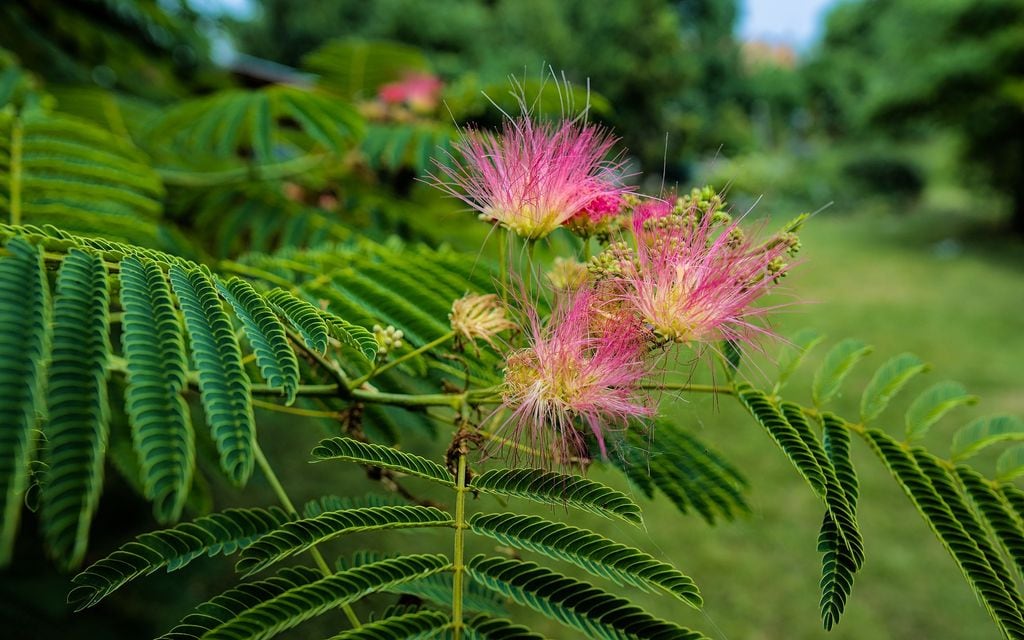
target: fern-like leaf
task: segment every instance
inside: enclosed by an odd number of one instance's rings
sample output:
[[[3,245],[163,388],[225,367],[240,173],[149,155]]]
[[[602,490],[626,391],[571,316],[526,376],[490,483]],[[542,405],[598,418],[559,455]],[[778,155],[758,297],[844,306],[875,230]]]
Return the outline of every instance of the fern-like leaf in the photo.
[[[282,289],[274,289],[267,294],[267,298],[279,313],[288,319],[303,338],[309,348],[321,353],[326,351],[328,339],[328,325],[320,309],[307,302],[296,297]]]
[[[813,348],[824,341],[825,337],[816,330],[808,328],[798,332],[789,340],[790,344],[780,353],[777,360],[779,372],[777,381],[773,390],[773,394],[777,394],[785,385],[793,374]]]
[[[369,531],[389,529],[436,527],[450,527],[455,523],[451,515],[434,507],[409,505],[358,508],[324,513],[314,517],[285,523],[281,528],[263,537],[244,551],[236,567],[238,571],[251,575],[285,558],[301,553],[313,546],[344,535]]]
[[[358,628],[354,629],[333,636],[328,640],[425,640],[429,638],[434,638],[439,631],[450,623],[449,616],[440,612],[431,610],[422,610],[389,617],[364,624]]]
[[[961,460],[969,458],[992,444],[999,442],[1024,440],[1024,421],[1014,416],[1005,416],[983,417],[975,420],[958,430],[954,435],[951,446],[951,453],[954,460]]]
[[[135,578],[151,574],[162,568],[173,571],[181,568],[200,556],[230,555],[236,552],[291,519],[284,511],[276,507],[265,509],[230,509],[181,524],[169,529],[142,534],[134,540],[123,545],[116,551],[93,564],[73,579],[75,586],[69,595],[69,601],[75,603],[78,610],[93,606],[114,591]]]
[[[315,461],[338,460],[379,467],[430,480],[449,486],[454,486],[454,480],[451,474],[441,465],[425,458],[385,446],[360,442],[354,439],[338,437],[322,440],[312,452]]]
[[[620,585],[631,585],[645,591],[660,590],[698,609],[703,603],[693,580],[673,567],[641,551],[612,541],[594,532],[558,522],[549,521],[539,517],[512,513],[497,514],[477,514],[470,519],[469,526],[474,532],[491,537],[506,545],[535,552],[572,563],[595,575],[606,578]]]
[[[835,517],[826,512],[818,537],[818,550],[823,554],[821,587],[822,595],[820,603],[823,622],[826,630],[830,630],[840,619],[853,586],[854,577],[863,562],[863,552],[857,553],[844,540]],[[850,457],[850,442],[849,433],[836,416],[827,413],[822,416],[823,428],[823,447],[852,514],[856,513],[858,494],[858,481]]]
[[[186,270],[174,264],[170,270],[170,277],[181,306],[191,341],[193,359],[198,370],[201,395],[207,419],[220,454],[221,466],[233,483],[240,486],[245,484],[253,470],[255,429],[250,392],[250,383],[242,364],[240,347],[233,331],[230,319],[222,307],[213,282],[201,268]]]
[[[296,586],[246,609],[231,617],[222,619],[219,624],[200,635],[205,640],[234,640],[241,637],[250,640],[264,640],[330,610],[352,602],[372,593],[385,591],[394,586],[437,573],[451,565],[444,555],[406,555],[338,572],[311,583]],[[198,637],[185,634],[180,638]]]
[[[624,640],[632,638],[650,638],[688,640],[696,640],[706,637],[699,633],[653,616],[626,600],[572,578],[566,577],[531,562],[500,558],[478,556],[469,561],[465,570],[475,579],[514,600],[591,637],[612,640]]]
[[[120,299],[123,310],[122,329],[123,350],[127,365],[126,409],[131,425],[133,443],[140,462],[144,495],[153,502],[154,517],[161,523],[171,523],[179,518],[190,489],[195,463],[194,435],[187,405],[183,396],[187,383],[187,361],[182,330],[165,275],[157,263],[147,258],[131,256],[120,262]]]
[[[347,98],[370,98],[381,84],[400,79],[405,72],[429,70],[429,63],[421,51],[414,47],[396,42],[349,39],[336,39],[326,43],[303,58],[303,66],[318,75],[320,85]]]
[[[745,383],[741,383],[736,386],[737,397],[765,429],[794,465],[818,496],[825,496],[825,479],[817,458],[797,431],[780,411],[764,394]]]
[[[516,624],[505,618],[496,618],[484,614],[480,614],[465,622],[465,626],[470,638],[474,640],[545,640],[544,636],[534,632],[524,626]]]
[[[318,570],[307,567],[298,566],[281,569],[272,577],[257,581],[243,583],[218,595],[199,605],[168,633],[160,636],[158,640],[195,640],[206,637],[207,632],[251,608],[291,590],[313,583],[324,577]]]
[[[905,415],[906,432],[908,440],[914,440],[924,437],[930,428],[934,424],[950,411],[959,406],[975,404],[978,397],[968,394],[963,386],[956,382],[944,381],[936,384],[924,391],[912,402]]]
[[[46,439],[43,460],[48,470],[42,492],[42,530],[52,555],[62,567],[73,568],[80,564],[88,545],[89,528],[102,490],[104,457],[108,437],[107,366],[110,350],[108,335],[109,298],[106,267],[98,256],[75,249],[64,258],[58,277],[54,310],[52,348],[47,392],[48,418],[43,430]]]
[[[861,423],[866,423],[875,419],[884,411],[893,397],[915,376],[927,370],[928,366],[915,355],[908,353],[904,353],[891,358],[877,370],[865,389],[861,399],[860,408]]]
[[[655,489],[660,490],[684,514],[693,509],[708,522],[713,524],[719,516],[729,520],[751,511],[744,495],[747,482],[740,472],[706,444],[676,425],[666,421],[656,421],[649,435],[635,429],[627,430],[624,439],[615,446],[612,462],[648,497],[653,497]]]
[[[9,563],[23,503],[23,496],[28,486],[29,466],[34,457],[37,413],[42,409],[44,398],[42,388],[49,345],[49,294],[41,252],[21,238],[13,238],[6,245],[7,256],[0,258],[0,387],[4,390],[0,397],[0,498],[3,502],[0,525],[0,567]]]
[[[609,518],[622,520],[637,525],[642,523],[641,510],[628,496],[601,483],[578,476],[570,476],[540,469],[495,469],[488,471],[472,480],[471,489],[489,494],[518,497],[545,504],[573,507]]]
[[[847,338],[834,346],[826,355],[821,364],[815,373],[812,388],[812,395],[816,406],[820,406],[830,401],[838,392],[844,380],[858,362],[871,353],[873,348],[854,338]]]
[[[965,526],[973,528],[974,524],[961,521],[950,508],[950,503],[960,500],[959,495],[949,490],[945,483],[935,486],[930,475],[925,473],[918,464],[921,459],[880,431],[872,429],[865,432],[865,437],[885,464],[951,555],[1002,631],[1009,637],[1021,637],[1024,633],[1024,623],[1014,597],[1007,591],[1006,586]]]
[[[368,362],[373,362],[376,356],[379,345],[373,333],[361,326],[353,324],[334,314],[326,311],[321,311],[320,314],[327,325],[332,336],[340,342],[354,349]]]
[[[238,278],[233,277],[218,285],[220,291],[232,306],[238,316],[242,321],[264,378],[271,387],[281,387],[289,406],[294,400],[299,380],[298,362],[287,339],[284,327],[263,297],[258,294],[250,284]]]
[[[956,469],[957,475],[969,495],[1014,563],[1019,573],[1024,573],[1024,524],[1015,515],[1003,497],[988,480],[972,469],[960,464]]]

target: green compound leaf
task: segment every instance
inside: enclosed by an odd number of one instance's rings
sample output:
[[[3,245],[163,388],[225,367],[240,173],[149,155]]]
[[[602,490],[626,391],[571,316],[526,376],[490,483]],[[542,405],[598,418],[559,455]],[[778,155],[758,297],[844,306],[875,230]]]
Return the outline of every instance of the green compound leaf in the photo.
[[[222,593],[199,605],[169,632],[159,637],[158,640],[196,640],[207,637],[206,633],[223,622],[243,613],[248,609],[281,595],[290,590],[312,584],[324,576],[319,570],[302,566],[283,568],[272,577],[262,580],[242,583]]]
[[[773,394],[777,394],[784,386],[812,349],[826,338],[816,330],[808,328],[798,332],[789,340],[790,344],[778,355],[778,379],[773,390]]]
[[[303,338],[309,348],[319,353],[325,353],[328,342],[328,325],[320,309],[310,303],[296,297],[282,289],[276,289],[269,292],[266,296],[278,313],[287,318]]]
[[[451,515],[437,508],[422,506],[384,506],[353,509],[323,513],[315,517],[285,523],[281,528],[263,537],[244,551],[236,567],[237,571],[250,575],[263,569],[283,559],[305,551],[315,545],[348,534],[387,529],[435,527],[449,527],[455,525]]]
[[[656,489],[662,493],[684,514],[694,510],[709,524],[714,524],[718,516],[728,520],[751,511],[745,497],[747,481],[738,470],[708,445],[677,425],[664,420],[656,420],[651,431],[647,435],[636,428],[627,430],[622,441],[615,443],[611,460],[639,490],[649,497],[653,497]]]
[[[332,336],[340,342],[353,348],[367,361],[372,363],[375,359],[379,345],[373,333],[361,326],[350,323],[338,316],[327,311],[321,311],[320,315],[326,323]]]
[[[287,405],[293,404],[299,382],[299,368],[297,359],[287,339],[284,326],[264,299],[250,284],[233,276],[225,282],[218,282],[218,287],[223,296],[231,305],[242,322],[254,352],[263,377],[271,387],[280,387],[285,395]]]
[[[519,604],[527,606],[590,637],[611,640],[626,640],[632,638],[650,638],[684,640],[698,640],[706,637],[702,634],[655,617],[624,599],[582,582],[559,574],[534,563],[502,558],[490,558],[480,555],[469,561],[465,570],[475,579]]]
[[[249,380],[243,368],[240,348],[229,317],[222,306],[213,283],[201,268],[185,269],[175,264],[170,270],[170,278],[180,303],[191,342],[193,359],[198,370],[202,401],[210,428],[220,454],[221,467],[233,483],[240,486],[246,483],[254,467],[254,446],[255,430]]]
[[[76,604],[76,611],[93,606],[114,591],[135,578],[151,574],[162,568],[172,571],[182,568],[193,560],[204,555],[211,557],[236,553],[257,539],[291,519],[284,511],[276,507],[269,508],[230,509],[181,524],[169,529],[142,534],[134,540],[123,545],[116,551],[93,564],[73,579],[75,586],[69,595],[69,602]]]
[[[1001,493],[997,491],[989,481],[975,471],[960,464],[956,469],[956,473],[971,499],[985,519],[1019,572],[1024,571],[1024,526]]]
[[[544,636],[530,630],[524,626],[516,624],[505,618],[496,618],[484,614],[480,614],[467,621],[466,626],[470,638],[474,640],[545,640]]]
[[[311,451],[315,461],[340,460],[379,467],[438,482],[447,486],[454,486],[454,480],[451,474],[441,465],[425,458],[381,445],[364,443],[350,438],[337,437],[323,440]]]
[[[42,492],[41,527],[51,554],[61,567],[74,568],[81,563],[88,545],[89,529],[102,491],[104,458],[108,439],[107,365],[110,353],[108,330],[109,299],[106,270],[102,258],[73,248],[63,261],[57,280],[57,295],[55,299],[51,359],[47,392],[48,418],[43,430],[46,441],[42,459],[48,470]]]
[[[840,342],[829,350],[820,366],[815,373],[812,388],[812,394],[815,405],[820,406],[830,401],[838,392],[844,380],[858,362],[871,353],[873,348],[854,338],[849,338]]]
[[[954,460],[962,460],[971,457],[990,445],[999,442],[1024,440],[1024,421],[1014,416],[1002,416],[984,417],[974,420],[957,431],[954,435],[951,446],[951,454]]]
[[[758,422],[763,426],[819,497],[825,495],[825,479],[821,468],[816,457],[801,436],[780,411],[762,392],[745,383],[736,385],[737,396]]]
[[[578,476],[570,476],[540,469],[497,469],[488,471],[472,480],[471,489],[489,494],[511,496],[528,499],[538,503],[573,507],[613,519],[620,519],[635,525],[643,523],[639,507],[626,495],[601,483]]]
[[[996,463],[996,470],[999,481],[1008,482],[1024,474],[1024,444],[1020,444],[1009,448],[1000,455]]]
[[[823,553],[821,586],[822,594],[820,602],[822,619],[826,630],[830,630],[840,619],[853,586],[854,577],[863,562],[863,553],[858,556],[839,534],[838,520],[826,513],[819,533],[818,550]],[[852,514],[856,514],[858,494],[858,481],[850,457],[850,435],[836,416],[825,413],[823,417],[823,447],[845,496]]]
[[[123,311],[122,326],[122,343],[127,369],[125,404],[131,427],[133,443],[140,463],[144,496],[153,502],[154,514],[158,522],[165,524],[176,521],[180,516],[191,487],[195,464],[194,435],[187,404],[182,394],[186,388],[188,367],[182,328],[175,310],[170,288],[159,265],[146,257],[129,257],[120,262],[120,298]]]
[[[406,555],[341,571],[307,584],[299,584],[269,598],[264,598],[240,611],[234,610],[219,616],[215,614],[200,629],[180,628],[174,638],[202,638],[206,640],[235,640],[239,638],[250,640],[264,640],[296,626],[305,621],[376,592],[386,591],[392,587],[437,573],[451,566],[448,558],[442,555]]]
[[[657,560],[648,554],[610,540],[594,532],[562,523],[549,521],[539,517],[512,513],[496,514],[477,514],[470,519],[469,526],[476,533],[491,537],[506,545],[535,552],[572,563],[597,576],[606,578],[619,585],[631,585],[647,592],[662,591],[698,609],[703,604],[698,590],[692,579],[668,564]]]
[[[449,616],[441,612],[430,610],[422,610],[389,617],[364,624],[360,627],[333,636],[328,640],[424,640],[437,637],[437,633],[451,623]]]
[[[961,512],[967,508],[960,506],[962,500],[950,481],[938,480],[946,472],[928,459],[928,454],[916,448],[912,453],[881,431],[872,429],[865,433],[866,439],[885,464],[955,561],[974,591],[981,599],[997,624],[1007,637],[1021,637],[1024,632],[1024,623],[1018,606],[1015,588],[1008,590],[999,571],[990,564],[989,549],[979,547],[978,526],[971,518],[964,518]],[[958,506],[955,512],[950,505]]]
[[[947,413],[958,406],[976,404],[977,396],[969,395],[960,383],[949,381],[944,381],[936,384],[926,390],[917,397],[908,409],[905,418],[907,440],[913,441],[924,437],[930,428]]]
[[[0,390],[0,465],[0,498],[3,502],[0,523],[0,567],[9,563],[29,478],[29,467],[34,458],[36,415],[42,411],[45,402],[42,388],[49,345],[49,292],[41,252],[21,238],[12,238],[6,245],[7,256],[0,258]]]
[[[894,396],[915,376],[928,370],[929,367],[916,356],[909,353],[894,356],[878,369],[866,387],[861,399],[860,408],[861,422],[866,424],[879,416],[886,408]]]

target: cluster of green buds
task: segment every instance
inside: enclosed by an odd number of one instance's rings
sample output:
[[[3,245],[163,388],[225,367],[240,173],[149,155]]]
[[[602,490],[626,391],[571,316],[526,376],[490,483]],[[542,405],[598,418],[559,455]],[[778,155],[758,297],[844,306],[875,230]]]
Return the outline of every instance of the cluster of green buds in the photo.
[[[377,360],[384,361],[390,352],[400,349],[404,346],[404,332],[389,324],[385,329],[379,325],[374,325],[372,329],[378,345]]]
[[[600,280],[618,276],[625,274],[636,261],[636,257],[632,249],[624,241],[610,243],[603,251],[592,258],[586,265],[588,271],[596,280]]]
[[[802,247],[798,233],[804,222],[809,216],[804,213],[789,222],[776,234],[765,243],[765,249],[776,249],[781,245],[786,247],[786,256],[795,257]],[[768,265],[768,273],[776,283],[785,276],[788,265],[781,257],[775,257]]]

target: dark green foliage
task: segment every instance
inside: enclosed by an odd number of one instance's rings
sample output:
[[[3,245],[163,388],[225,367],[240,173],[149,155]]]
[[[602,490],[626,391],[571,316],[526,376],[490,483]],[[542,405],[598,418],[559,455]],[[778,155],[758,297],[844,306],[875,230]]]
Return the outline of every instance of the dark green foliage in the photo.
[[[823,554],[821,587],[822,591],[821,606],[823,622],[827,630],[837,623],[844,610],[853,585],[854,577],[864,560],[862,550],[858,553],[842,539],[836,518],[827,513],[823,521],[818,540],[818,550]],[[823,430],[822,446],[833,469],[835,477],[844,495],[852,516],[856,515],[858,495],[858,480],[850,458],[850,437],[841,420],[832,414],[827,413],[822,416]],[[835,491],[835,485],[829,484],[830,491]]]
[[[44,399],[42,388],[49,345],[49,294],[41,253],[22,239],[16,238],[6,243],[7,255],[0,258],[0,387],[5,391],[0,396],[0,488],[0,500],[4,501],[0,525],[0,567],[9,563],[21,513],[23,496],[28,484],[29,466],[34,457],[37,439],[35,433],[37,413],[42,410]]]
[[[181,306],[191,343],[193,359],[199,374],[199,381],[206,418],[220,453],[221,466],[230,479],[237,485],[243,485],[251,475],[254,463],[253,447],[255,431],[250,392],[250,383],[241,363],[241,352],[229,319],[222,306],[213,282],[201,268],[186,270],[174,264],[170,270],[170,278]]]
[[[469,525],[474,532],[491,537],[506,545],[535,552],[572,563],[595,575],[606,578],[620,585],[628,584],[645,591],[659,589],[694,607],[701,607],[702,600],[692,579],[673,567],[643,552],[612,541],[594,532],[558,522],[552,522],[536,516],[525,516],[514,513],[478,514],[470,518]]]
[[[454,486],[454,480],[449,472],[442,466],[430,460],[385,446],[365,443],[347,438],[334,438],[321,441],[312,453],[315,461],[336,460],[352,462],[383,468],[431,480],[449,486]]]
[[[300,333],[309,348],[321,353],[326,352],[328,337],[328,325],[320,310],[304,300],[296,297],[281,289],[276,289],[269,292],[266,297],[279,313],[286,317],[290,322]]]
[[[413,506],[383,506],[350,509],[323,513],[314,517],[285,523],[281,528],[266,535],[245,550],[236,567],[238,571],[248,574],[256,573],[283,559],[303,552],[315,545],[348,534],[388,529],[435,527],[449,527],[455,524],[450,514],[433,507]]]
[[[952,457],[958,460],[966,459],[976,454],[986,447],[999,442],[1024,440],[1024,422],[1013,416],[980,417],[958,430],[954,435],[950,448]]]
[[[746,383],[741,383],[736,386],[737,396],[758,422],[764,427],[816,493],[821,497],[825,492],[825,479],[817,458],[797,431],[766,396]]]
[[[174,638],[202,638],[210,640],[227,640],[240,637],[255,640],[264,640],[321,614],[375,592],[384,591],[391,587],[436,573],[449,565],[447,558],[439,555],[406,555],[338,572],[310,583],[291,586],[281,593],[269,598],[264,597],[240,611],[230,611],[234,615],[222,617],[204,633],[196,634],[182,629]]]
[[[422,176],[435,169],[435,161],[445,164],[451,164],[452,154],[452,144],[459,132],[450,125],[427,122],[389,125],[370,125],[362,145],[362,150],[370,166],[376,170],[397,171],[406,168],[410,169],[417,175]]]
[[[321,311],[320,315],[326,323],[331,335],[341,343],[350,347],[358,353],[368,362],[374,362],[379,346],[376,338],[373,333],[361,326],[353,324],[334,314],[327,311]]]
[[[173,522],[179,518],[189,492],[194,466],[194,435],[187,405],[182,394],[186,390],[188,366],[182,329],[165,275],[157,263],[147,258],[132,256],[120,262],[120,299],[123,310],[122,340],[127,372],[125,403],[132,430],[132,438],[140,463],[145,496],[152,501],[155,516],[160,523]]]
[[[658,638],[688,640],[704,638],[702,634],[654,617],[628,601],[574,579],[566,577],[533,563],[510,559],[475,556],[467,565],[467,570],[473,578],[519,603],[542,613],[593,638],[616,640],[631,638]]]
[[[526,627],[515,624],[505,618],[494,618],[486,615],[480,614],[467,621],[465,626],[474,640],[544,640],[543,636],[531,631]]]
[[[719,516],[728,520],[751,511],[744,494],[748,485],[744,477],[715,451],[679,426],[665,421],[657,421],[649,434],[633,429],[627,430],[624,440],[613,447],[611,460],[647,497],[653,497],[656,490],[660,491],[683,513],[694,510],[708,522],[713,524]]]
[[[201,637],[205,638],[207,633],[248,610],[285,593],[293,589],[312,584],[323,578],[323,574],[312,568],[297,566],[282,569],[273,577],[257,581],[243,583],[199,605],[168,633],[160,636],[158,640],[196,640]]]
[[[950,505],[954,504],[959,512],[962,500],[947,481],[934,485],[933,480],[940,479],[945,472],[936,469],[917,449],[910,451],[878,430],[867,430],[866,438],[955,560],[968,581],[979,595],[1000,628],[1009,637],[1020,637],[1024,632],[1024,622],[1017,604],[1018,594],[1008,592],[1002,579],[990,564],[988,556],[978,545],[976,522],[963,522],[955,514]],[[927,461],[927,473],[918,465],[920,461]]]
[[[435,637],[438,631],[449,624],[449,617],[441,612],[429,610],[421,610],[414,612],[388,617],[365,624],[360,627],[333,636],[328,640],[422,640]]]
[[[514,496],[545,504],[569,506],[614,519],[620,519],[638,526],[642,521],[639,507],[624,494],[598,482],[578,476],[570,476],[540,469],[493,469],[471,480],[471,488],[476,491],[502,496]]]
[[[298,363],[285,334],[285,329],[264,298],[257,293],[250,284],[233,276],[224,282],[218,282],[218,288],[227,301],[231,304],[237,315],[242,321],[264,378],[271,387],[280,387],[289,405],[294,401],[299,379]]]
[[[62,567],[73,568],[80,564],[87,549],[90,525],[102,490],[104,457],[108,440],[107,365],[109,351],[107,270],[98,256],[73,249],[63,261],[57,280],[47,398],[47,419],[43,431],[46,441],[42,459],[48,470],[42,492],[42,526],[45,539],[53,557]]]
[[[92,606],[129,581],[166,567],[168,571],[178,570],[200,556],[230,555],[244,548],[260,537],[291,519],[284,511],[276,507],[265,509],[230,509],[178,525],[170,529],[146,533],[123,545],[116,551],[95,563],[73,578],[75,586],[69,596],[69,601],[75,604],[78,610]]]
[[[1019,572],[1024,572],[1024,526],[1018,517],[1013,512],[1002,495],[982,476],[971,468],[959,464],[956,468],[957,476],[976,507],[993,531]],[[1007,587],[1013,588],[1012,581]]]

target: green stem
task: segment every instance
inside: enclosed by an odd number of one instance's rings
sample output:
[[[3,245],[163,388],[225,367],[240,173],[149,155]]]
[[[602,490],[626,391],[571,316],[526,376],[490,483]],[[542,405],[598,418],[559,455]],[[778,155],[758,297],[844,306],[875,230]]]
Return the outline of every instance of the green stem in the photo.
[[[534,239],[526,239],[526,269],[527,273],[526,284],[526,291],[528,295],[531,293],[534,285],[534,257],[536,242]]]
[[[287,512],[297,519],[299,514],[284,488],[256,440],[254,438],[253,443],[254,458],[278,499]],[[321,553],[314,545],[309,548],[309,552],[318,568],[326,578],[334,574]],[[346,604],[341,607],[354,629],[360,627],[361,623],[350,605]]]
[[[440,345],[454,337],[454,331],[450,331],[434,340],[398,358],[389,362],[357,379],[351,383],[351,388],[357,388],[370,379],[420,354]]]
[[[464,539],[464,532],[467,527],[465,520],[465,497],[467,492],[466,483],[467,469],[465,445],[460,443],[458,462],[456,494],[455,531],[453,566],[453,592],[452,611],[454,640],[460,640],[462,636],[463,625]]]
[[[508,269],[508,252],[511,250],[509,244],[511,231],[502,227],[499,231],[499,274],[501,286],[500,294],[503,303],[507,305],[508,299],[508,282],[509,278]]]
[[[10,225],[21,225],[21,191],[22,169],[22,150],[23,132],[21,119],[16,117],[12,125],[10,163]]]
[[[656,390],[670,390],[689,391],[699,393],[710,393],[726,395],[734,395],[735,391],[732,387],[701,384],[681,383],[640,384],[639,389]]]

